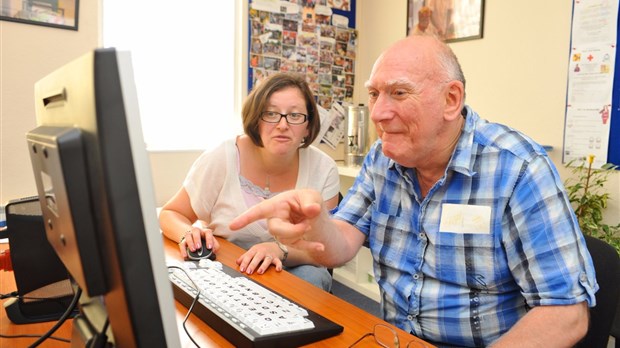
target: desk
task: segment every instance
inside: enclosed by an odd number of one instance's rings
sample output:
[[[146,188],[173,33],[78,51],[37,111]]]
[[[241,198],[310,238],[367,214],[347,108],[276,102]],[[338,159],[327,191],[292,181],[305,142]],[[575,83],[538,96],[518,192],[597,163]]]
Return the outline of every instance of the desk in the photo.
[[[251,278],[272,289],[284,296],[321,315],[343,326],[344,330],[341,334],[328,339],[317,342],[308,346],[317,347],[347,347],[356,340],[367,332],[371,332],[375,324],[381,323],[391,326],[380,319],[324,291],[285,271],[277,272],[272,267],[264,275],[252,275]],[[194,316],[190,316],[187,325],[188,330],[202,347],[234,347],[230,343],[199,319]],[[55,322],[20,325],[15,325],[9,321],[2,307],[0,315],[0,333],[13,335],[27,333],[44,334]],[[217,255],[217,260],[229,266],[237,268],[235,260],[244,250],[225,240],[219,239],[221,247]],[[182,347],[195,347],[188,337],[181,325],[188,309],[176,301],[176,315]],[[0,292],[5,293],[16,290],[12,272],[0,272]],[[35,339],[0,339],[0,348],[17,347],[23,347],[33,343]],[[412,345],[412,348],[432,346],[401,330],[394,327],[399,337],[403,347],[411,340],[419,341],[419,345]],[[167,256],[180,258],[177,244],[164,238],[164,248]],[[71,321],[67,321],[53,336],[71,338]],[[40,347],[69,347],[66,343],[48,340]],[[376,347],[372,338],[366,338],[355,347]]]

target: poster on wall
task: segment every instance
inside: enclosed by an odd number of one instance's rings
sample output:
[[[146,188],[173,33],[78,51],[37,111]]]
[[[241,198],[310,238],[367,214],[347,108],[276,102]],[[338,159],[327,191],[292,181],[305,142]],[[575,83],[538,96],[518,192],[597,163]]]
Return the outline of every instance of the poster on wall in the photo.
[[[352,103],[355,78],[355,63],[358,39],[358,33],[354,27],[354,9],[349,0],[294,0],[288,1],[254,0],[250,2],[249,15],[249,90],[264,78],[275,72],[296,72],[304,75],[321,108],[330,111],[335,103],[339,104],[337,110]],[[325,123],[331,124],[332,130],[325,133],[331,135],[329,141],[323,141],[331,147],[337,142],[333,135],[345,132],[333,129],[333,124],[345,124],[333,119],[343,112],[328,112],[331,117]]]
[[[579,159],[576,164],[590,155],[594,156],[594,167],[599,168],[607,162],[611,162],[610,153],[613,141],[611,123],[613,108],[618,109],[619,105],[613,105],[613,96],[616,60],[618,0],[593,0],[586,2],[574,1],[573,10],[571,48],[569,62],[564,138],[563,164]]]

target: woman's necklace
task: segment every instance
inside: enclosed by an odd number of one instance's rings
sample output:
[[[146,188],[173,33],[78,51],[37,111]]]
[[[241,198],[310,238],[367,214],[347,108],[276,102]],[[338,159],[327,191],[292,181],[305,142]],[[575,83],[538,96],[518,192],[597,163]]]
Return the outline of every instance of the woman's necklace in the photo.
[[[270,177],[267,173],[265,188],[264,186],[264,190],[268,195],[271,194],[270,187]]]

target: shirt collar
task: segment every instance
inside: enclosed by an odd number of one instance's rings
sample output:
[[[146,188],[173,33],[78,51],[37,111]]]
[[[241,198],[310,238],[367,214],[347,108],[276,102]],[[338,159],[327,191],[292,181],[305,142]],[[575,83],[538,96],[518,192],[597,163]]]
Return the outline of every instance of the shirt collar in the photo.
[[[469,106],[465,106],[467,113],[465,117],[465,122],[460,136],[451,158],[448,164],[448,169],[450,169],[468,176],[474,176],[476,173],[473,169],[475,159],[472,156],[476,125],[480,119],[478,114],[472,110]]]

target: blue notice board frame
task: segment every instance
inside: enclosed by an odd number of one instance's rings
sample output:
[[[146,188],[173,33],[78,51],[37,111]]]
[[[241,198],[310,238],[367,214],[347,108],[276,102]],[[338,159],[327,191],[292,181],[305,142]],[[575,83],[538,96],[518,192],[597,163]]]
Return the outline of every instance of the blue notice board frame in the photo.
[[[609,141],[608,148],[608,157],[607,162],[620,166],[620,59],[618,50],[618,46],[620,43],[620,16],[619,18],[617,28],[616,51],[615,65],[612,98]],[[619,11],[619,17],[620,15],[620,9]]]

